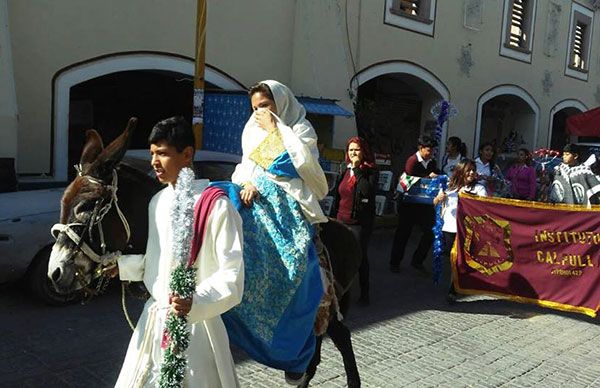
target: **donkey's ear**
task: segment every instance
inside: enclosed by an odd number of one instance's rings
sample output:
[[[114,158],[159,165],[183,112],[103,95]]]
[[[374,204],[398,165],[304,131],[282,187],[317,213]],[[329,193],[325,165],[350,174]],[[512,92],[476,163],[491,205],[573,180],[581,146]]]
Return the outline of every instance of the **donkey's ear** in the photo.
[[[86,138],[83,150],[81,155],[80,162],[79,162],[81,166],[94,162],[103,149],[104,148],[102,139],[96,130],[92,129],[86,131]]]
[[[100,154],[91,169],[91,171],[101,178],[106,174],[113,170],[122,159],[129,146],[132,134],[137,124],[137,118],[133,117],[130,118],[126,128],[123,133],[107,146]]]

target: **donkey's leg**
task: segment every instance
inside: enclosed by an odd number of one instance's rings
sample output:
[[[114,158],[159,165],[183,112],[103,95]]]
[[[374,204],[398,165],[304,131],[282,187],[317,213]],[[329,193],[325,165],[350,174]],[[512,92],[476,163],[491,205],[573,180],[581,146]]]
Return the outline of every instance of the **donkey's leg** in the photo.
[[[361,386],[360,378],[352,345],[351,337],[349,329],[345,325],[345,324],[334,317],[330,322],[328,327],[327,332],[334,344],[341,353],[347,378],[348,388],[357,388]]]
[[[314,354],[307,368],[306,373],[306,377],[303,383],[299,388],[307,388],[310,382],[316,373],[317,368],[321,361],[321,351],[323,336],[318,336],[316,339],[316,346]]]

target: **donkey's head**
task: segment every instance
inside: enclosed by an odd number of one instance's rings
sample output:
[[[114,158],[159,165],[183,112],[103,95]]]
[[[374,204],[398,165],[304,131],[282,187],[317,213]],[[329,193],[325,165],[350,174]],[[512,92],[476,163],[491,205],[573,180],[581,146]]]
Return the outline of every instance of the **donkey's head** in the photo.
[[[105,149],[101,138],[95,130],[87,130],[86,141],[77,169],[79,174],[66,189],[62,197],[60,223],[53,227],[53,233],[56,239],[49,261],[48,276],[58,292],[69,293],[85,286],[91,282],[95,269],[99,270],[108,260],[110,251],[125,250],[129,237],[129,225],[119,206],[117,199],[117,191],[118,177],[116,168],[127,150],[132,133],[138,120],[132,117],[123,133],[108,146]]]

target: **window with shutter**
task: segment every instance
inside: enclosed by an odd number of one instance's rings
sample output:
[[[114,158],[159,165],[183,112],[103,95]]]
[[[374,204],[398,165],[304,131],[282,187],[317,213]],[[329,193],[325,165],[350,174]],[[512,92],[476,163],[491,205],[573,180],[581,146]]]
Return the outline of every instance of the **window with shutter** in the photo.
[[[418,16],[419,16],[420,2],[422,1],[418,0],[399,0],[397,2],[401,11],[409,15]]]
[[[573,37],[572,46],[572,58],[571,65],[576,68],[581,69],[586,69],[585,50],[585,36],[587,25],[583,24],[582,22],[578,21],[575,26]]]
[[[410,17],[418,19],[427,20],[429,19],[430,5],[431,7],[430,0],[393,0],[390,10],[393,14],[400,16]]]
[[[585,81],[587,82],[591,64],[590,55],[593,34],[594,16],[594,11],[574,1],[571,5],[570,25],[565,65],[565,75]]]
[[[437,0],[386,0],[384,23],[432,36],[434,31],[435,11]]]
[[[504,18],[502,26],[502,41],[500,49],[500,55],[525,62],[531,63],[533,44],[533,36],[536,13],[537,0],[504,0]]]
[[[529,23],[528,0],[514,0],[511,12],[509,39],[509,45],[526,49],[528,46],[528,33],[527,27]]]

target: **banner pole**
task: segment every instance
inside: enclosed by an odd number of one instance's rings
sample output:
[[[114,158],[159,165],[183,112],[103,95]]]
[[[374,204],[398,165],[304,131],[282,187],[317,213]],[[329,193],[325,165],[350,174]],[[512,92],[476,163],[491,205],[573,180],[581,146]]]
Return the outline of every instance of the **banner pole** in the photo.
[[[196,149],[202,149],[203,133],[204,94],[205,80],[205,57],[206,35],[206,25],[207,7],[206,0],[197,0],[197,17],[196,44],[195,65],[193,103],[193,117],[192,121],[195,140]]]

